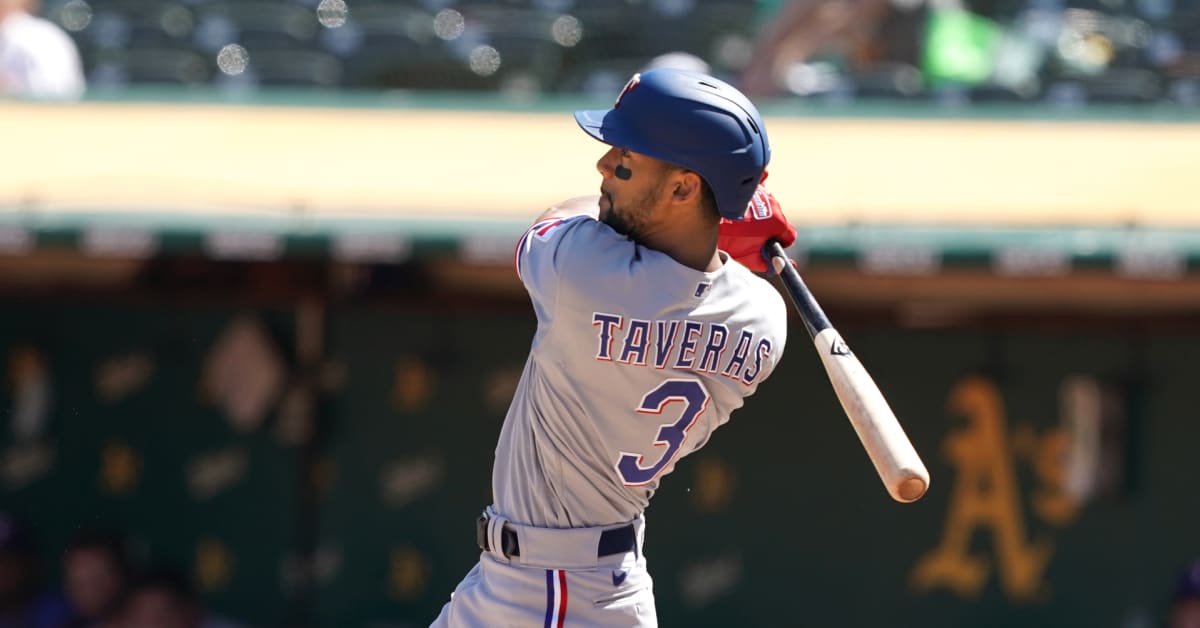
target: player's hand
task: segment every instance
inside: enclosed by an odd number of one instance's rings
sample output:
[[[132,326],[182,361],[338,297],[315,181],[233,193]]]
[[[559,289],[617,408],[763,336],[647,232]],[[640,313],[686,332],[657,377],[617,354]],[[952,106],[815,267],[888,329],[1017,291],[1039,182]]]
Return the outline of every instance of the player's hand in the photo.
[[[773,273],[762,250],[764,245],[771,240],[778,240],[785,248],[796,241],[797,233],[795,229],[788,221],[775,197],[760,183],[748,206],[743,219],[739,221],[721,219],[719,229],[718,248],[725,251],[732,257],[753,271],[761,273]]]

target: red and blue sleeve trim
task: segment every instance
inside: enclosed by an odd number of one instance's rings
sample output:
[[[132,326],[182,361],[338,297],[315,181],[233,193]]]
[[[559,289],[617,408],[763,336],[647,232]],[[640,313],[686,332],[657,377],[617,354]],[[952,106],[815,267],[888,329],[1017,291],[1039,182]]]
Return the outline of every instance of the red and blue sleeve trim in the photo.
[[[543,236],[566,219],[562,218],[549,218],[538,222],[533,225],[522,235],[517,244],[514,253],[514,265],[519,278],[521,278],[521,264],[530,236]]]

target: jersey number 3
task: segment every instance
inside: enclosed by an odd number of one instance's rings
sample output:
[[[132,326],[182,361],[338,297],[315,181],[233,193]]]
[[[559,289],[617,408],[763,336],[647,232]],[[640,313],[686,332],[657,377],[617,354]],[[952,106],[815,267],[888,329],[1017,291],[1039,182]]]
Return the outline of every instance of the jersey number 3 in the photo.
[[[665,450],[656,462],[648,466],[643,465],[643,456],[622,451],[615,467],[627,486],[638,486],[647,484],[665,468],[674,459],[687,435],[688,431],[705,410],[710,398],[705,387],[696,379],[672,379],[664,382],[646,394],[636,409],[637,413],[661,415],[666,408],[676,402],[684,404],[678,421],[661,425],[653,445],[657,447],[666,446]]]

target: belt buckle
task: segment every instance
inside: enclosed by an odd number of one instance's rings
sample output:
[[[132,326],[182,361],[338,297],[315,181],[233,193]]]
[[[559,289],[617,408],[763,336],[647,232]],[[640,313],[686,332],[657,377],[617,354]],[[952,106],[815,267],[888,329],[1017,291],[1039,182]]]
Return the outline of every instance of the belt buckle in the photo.
[[[486,514],[481,514],[476,523],[476,539],[478,547],[484,551],[490,551],[487,539],[488,518]]]

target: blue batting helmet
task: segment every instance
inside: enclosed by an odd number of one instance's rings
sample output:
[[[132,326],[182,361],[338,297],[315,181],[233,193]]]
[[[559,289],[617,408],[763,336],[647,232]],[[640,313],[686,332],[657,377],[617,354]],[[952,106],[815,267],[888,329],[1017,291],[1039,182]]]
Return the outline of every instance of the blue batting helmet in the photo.
[[[757,110],[747,97],[729,84],[704,74],[662,67],[635,75],[624,88],[611,110],[575,111],[575,119],[584,131],[604,143],[652,157],[697,172],[712,189],[720,215],[729,219],[741,219],[771,156],[764,124]]]

